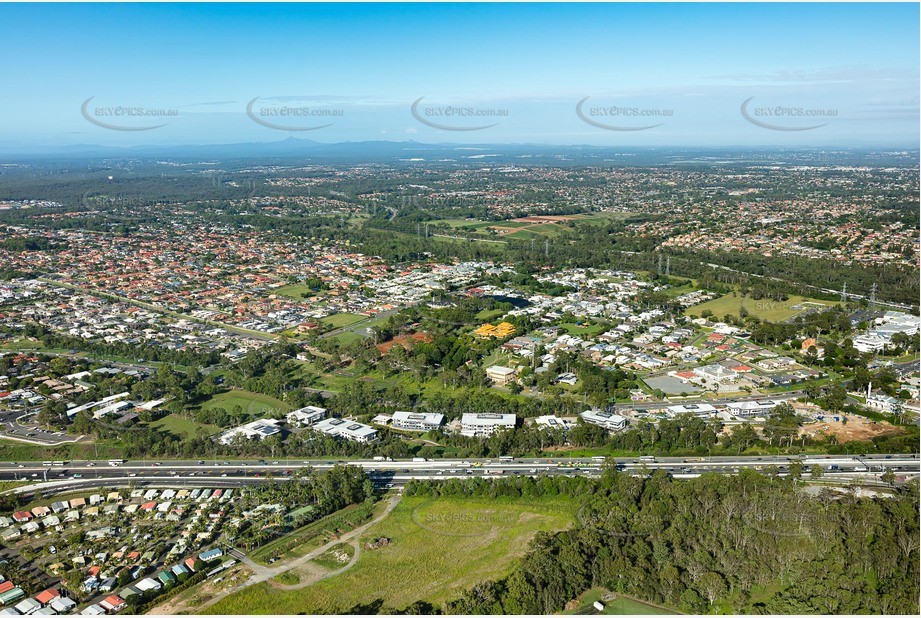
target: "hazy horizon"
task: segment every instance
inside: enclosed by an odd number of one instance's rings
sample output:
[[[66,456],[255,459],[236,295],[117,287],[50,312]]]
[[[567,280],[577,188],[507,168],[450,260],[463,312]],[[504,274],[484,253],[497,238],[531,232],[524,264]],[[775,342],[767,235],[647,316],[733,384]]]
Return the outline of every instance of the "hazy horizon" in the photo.
[[[388,4],[231,4],[83,4],[47,6],[4,4],[0,13],[6,26],[8,96],[0,100],[1,147],[64,147],[81,144],[128,147],[279,142],[289,136],[326,143],[371,141],[626,147],[824,147],[917,148],[919,139],[919,6],[911,3],[854,4],[418,4],[403,6]]]

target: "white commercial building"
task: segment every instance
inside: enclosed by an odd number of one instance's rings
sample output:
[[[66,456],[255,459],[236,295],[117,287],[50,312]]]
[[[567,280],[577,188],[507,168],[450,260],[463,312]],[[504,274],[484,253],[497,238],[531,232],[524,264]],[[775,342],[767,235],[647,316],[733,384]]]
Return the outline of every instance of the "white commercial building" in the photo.
[[[584,422],[602,427],[610,431],[618,431],[624,429],[627,423],[627,419],[613,412],[593,410],[588,410],[581,413],[580,416]]]
[[[278,434],[282,431],[277,426],[279,421],[275,419],[264,419],[255,421],[232,429],[225,432],[220,436],[219,441],[223,444],[227,445],[232,443],[239,434],[248,439],[254,439],[263,440],[267,437]]]
[[[500,366],[491,366],[486,369],[486,376],[497,385],[505,385],[514,380],[517,375],[516,370],[508,367]]]
[[[730,402],[726,404],[727,410],[731,414],[738,417],[747,417],[764,416],[768,414],[782,402],[775,400],[760,400],[756,401],[752,401]]]
[[[886,346],[890,345],[890,340],[876,333],[870,333],[858,336],[853,338],[853,344],[854,348],[861,352],[870,353],[876,353],[882,351]]]
[[[308,426],[313,425],[327,416],[327,409],[315,406],[307,406],[288,413],[286,417],[288,424],[300,426]]]
[[[486,413],[463,413],[461,421],[461,434],[470,437],[487,437],[493,435],[497,430],[510,429],[515,427],[517,419],[516,415],[512,414]]]
[[[570,423],[554,415],[545,415],[535,418],[534,421],[535,425],[542,429],[547,428],[555,429],[557,428],[567,430],[570,428]]]
[[[377,431],[373,428],[364,424],[339,418],[331,418],[320,421],[311,427],[316,431],[321,432],[334,437],[338,437],[352,441],[363,443],[369,443],[377,440]]]
[[[715,413],[716,409],[713,405],[703,403],[699,404],[689,404],[668,406],[666,410],[668,415],[672,416],[676,416],[684,414],[692,414],[698,416],[708,416]]]
[[[887,413],[891,413],[899,407],[900,401],[896,398],[879,393],[870,393],[866,399],[866,406],[871,409]]]
[[[444,415],[440,413],[420,413],[404,411],[396,411],[392,417],[391,424],[394,428],[411,431],[430,431],[439,428],[444,422]]]

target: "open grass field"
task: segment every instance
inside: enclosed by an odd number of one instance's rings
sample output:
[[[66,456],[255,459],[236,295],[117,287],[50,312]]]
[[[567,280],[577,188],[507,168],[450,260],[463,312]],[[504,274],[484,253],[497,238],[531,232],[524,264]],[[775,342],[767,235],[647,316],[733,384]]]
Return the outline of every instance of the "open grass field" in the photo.
[[[448,224],[447,225],[453,228],[469,226],[472,226],[480,224],[489,224],[489,222],[484,222],[480,220],[474,219],[446,219],[442,220],[439,220],[438,223]]]
[[[700,289],[695,285],[693,281],[688,281],[688,282],[678,286],[670,287],[660,293],[669,298],[675,298]]]
[[[346,346],[351,344],[357,341],[364,339],[362,335],[355,332],[349,331],[344,332],[339,334],[332,338],[341,346]]]
[[[481,321],[486,322],[502,315],[507,312],[502,309],[484,309],[477,313],[475,317],[476,319]]]
[[[341,574],[298,590],[278,590],[265,583],[251,586],[205,609],[209,614],[290,614],[303,613],[326,614],[342,612],[357,605],[381,600],[384,608],[402,608],[419,599],[438,604],[459,596],[463,591],[479,582],[500,577],[508,573],[518,558],[526,552],[528,542],[537,532],[564,529],[575,521],[576,503],[565,499],[478,499],[405,497],[387,518],[367,531],[361,539],[361,553],[355,566]],[[389,545],[373,550],[365,549],[365,542],[381,537],[390,539]]]
[[[529,240],[532,238],[538,238],[551,237],[559,234],[559,229],[554,225],[543,225],[539,226],[536,226],[503,235],[503,238],[519,240]]]
[[[749,314],[769,322],[779,322],[790,319],[804,312],[806,308],[797,308],[801,303],[808,302],[829,307],[838,304],[832,301],[826,301],[797,296],[791,296],[785,301],[772,301],[768,299],[754,300],[748,297],[744,298],[744,305]],[[738,316],[743,300],[740,295],[728,294],[719,298],[692,307],[685,311],[686,315],[700,316],[703,311],[709,310],[713,313],[715,318],[719,319],[723,316],[729,314]]]
[[[335,328],[342,328],[367,319],[367,316],[349,313],[338,313],[320,319],[320,322],[331,326]]]
[[[293,409],[288,404],[269,396],[242,390],[232,390],[214,396],[201,405],[202,409],[222,408],[229,412],[239,405],[251,416],[263,415],[276,410],[287,412]]]
[[[304,284],[290,284],[272,290],[271,293],[288,297],[297,300],[303,300],[305,293],[308,297],[316,293],[313,290]]]
[[[55,446],[47,446],[25,443],[12,440],[0,440],[0,461],[60,460],[81,460],[104,459],[120,457],[124,455],[123,447],[115,440],[99,440],[95,446],[92,442],[68,443]]]
[[[187,418],[173,414],[169,414],[149,424],[150,427],[159,431],[164,431],[172,434],[178,437],[184,435],[188,438],[193,438],[199,435],[199,430],[203,430],[206,435],[212,435],[220,431],[220,428],[214,425],[203,424]]]
[[[594,336],[605,332],[609,327],[605,325],[591,322],[584,322],[580,324],[572,323],[564,323],[560,325],[561,328],[566,330],[570,335],[579,336]]]

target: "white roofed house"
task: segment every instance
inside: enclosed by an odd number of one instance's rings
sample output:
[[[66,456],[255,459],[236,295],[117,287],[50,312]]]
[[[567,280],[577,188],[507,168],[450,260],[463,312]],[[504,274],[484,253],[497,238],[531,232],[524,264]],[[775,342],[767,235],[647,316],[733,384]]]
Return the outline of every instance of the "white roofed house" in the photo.
[[[437,429],[444,423],[444,415],[440,413],[422,413],[403,411],[396,411],[392,417],[392,427],[399,429],[410,431],[429,431]]]
[[[516,415],[512,414],[488,413],[463,413],[461,420],[461,434],[470,437],[487,437],[493,435],[496,431],[515,428],[517,420]]]

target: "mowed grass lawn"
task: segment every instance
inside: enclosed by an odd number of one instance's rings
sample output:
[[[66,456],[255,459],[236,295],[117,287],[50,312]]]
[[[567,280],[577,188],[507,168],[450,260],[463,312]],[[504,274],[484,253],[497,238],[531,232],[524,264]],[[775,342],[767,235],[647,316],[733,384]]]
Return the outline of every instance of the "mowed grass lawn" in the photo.
[[[505,314],[507,310],[499,309],[484,309],[477,313],[475,317],[478,320],[487,321]]]
[[[610,327],[606,325],[589,322],[582,322],[581,324],[571,323],[560,323],[561,328],[566,330],[570,335],[577,336],[594,336],[604,332]]]
[[[204,430],[206,435],[212,435],[220,431],[220,428],[214,425],[200,423],[182,416],[170,414],[149,424],[149,427],[159,431],[165,431],[179,437],[184,434],[186,437],[193,438],[197,436],[200,429]]]
[[[363,320],[367,319],[367,317],[359,314],[343,313],[338,313],[320,319],[320,322],[338,328],[345,327]]]
[[[208,614],[327,614],[340,613],[360,603],[370,603],[382,598],[383,610],[400,609],[418,600],[424,600],[437,605],[460,596],[464,590],[482,581],[499,578],[509,573],[517,559],[526,552],[529,540],[538,532],[564,529],[575,522],[576,503],[567,499],[525,498],[482,499],[405,497],[387,519],[373,526],[362,536],[360,557],[354,567],[343,573],[298,590],[286,591],[275,589],[266,583],[257,584],[225,598],[205,610]],[[364,549],[364,542],[381,537],[390,538],[390,544],[375,550]]]
[[[262,415],[277,410],[287,412],[293,409],[289,405],[275,398],[265,395],[243,390],[232,390],[214,396],[201,405],[202,409],[222,408],[229,412],[239,405],[250,415]]]
[[[314,290],[303,284],[290,284],[272,290],[271,293],[288,297],[297,300],[303,300],[305,293],[308,297],[315,294]]]
[[[825,301],[798,296],[791,296],[785,301],[773,301],[769,299],[756,300],[746,297],[744,301],[744,306],[748,313],[765,321],[776,322],[787,320],[803,312],[804,309],[793,309],[797,305],[804,302],[817,303],[828,307],[838,304],[832,301]],[[700,316],[702,312],[709,309],[714,314],[714,318],[721,319],[724,315],[729,314],[738,316],[743,299],[740,295],[728,294],[719,298],[691,307],[685,311],[686,315]]]

